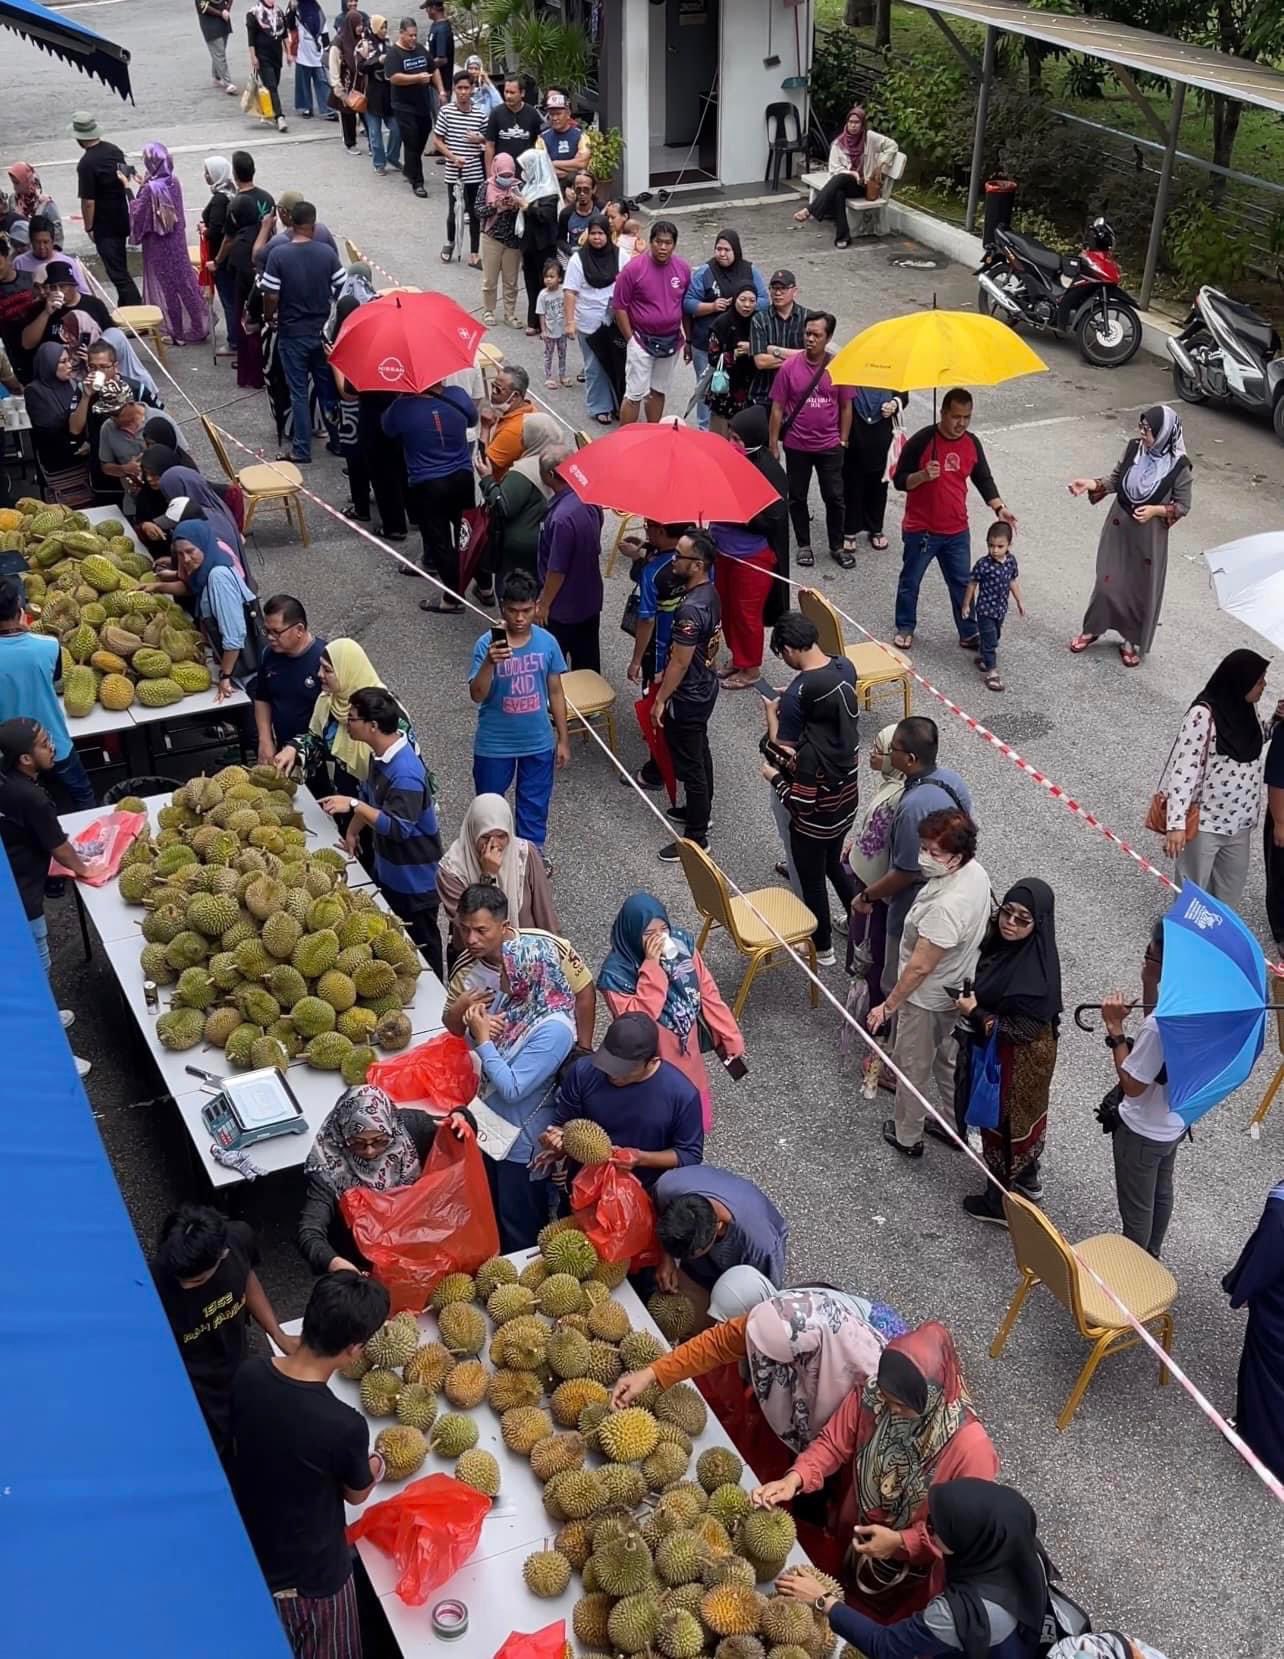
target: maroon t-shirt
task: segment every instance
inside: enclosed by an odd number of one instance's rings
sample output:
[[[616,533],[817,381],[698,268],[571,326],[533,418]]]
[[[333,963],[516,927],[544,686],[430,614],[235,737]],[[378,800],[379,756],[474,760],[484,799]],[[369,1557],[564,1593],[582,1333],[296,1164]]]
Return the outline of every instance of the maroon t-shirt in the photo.
[[[905,533],[925,532],[938,535],[954,535],[968,531],[967,494],[969,479],[987,503],[999,495],[980,440],[967,431],[959,439],[948,440],[935,425],[921,429],[906,443],[895,470],[894,487],[907,492],[902,528]],[[938,478],[907,491],[907,479],[912,473],[923,470],[933,458],[942,468]]]

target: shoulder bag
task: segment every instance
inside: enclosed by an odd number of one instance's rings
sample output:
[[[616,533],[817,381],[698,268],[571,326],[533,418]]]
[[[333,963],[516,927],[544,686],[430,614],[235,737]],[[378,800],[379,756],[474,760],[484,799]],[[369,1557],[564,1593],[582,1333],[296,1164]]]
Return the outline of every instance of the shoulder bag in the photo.
[[[829,367],[830,358],[827,356],[815,373],[793,407],[782,421],[778,439],[782,442],[785,438]]]
[[[1168,792],[1161,787],[1153,795],[1144,822],[1144,827],[1161,835],[1168,834],[1167,817]],[[1198,797],[1188,806],[1184,828],[1187,841],[1191,840],[1198,832],[1200,819],[1200,801]],[[1206,777],[1207,767],[1213,732],[1213,717],[1209,709],[1209,727],[1205,742],[1201,771],[1201,791]],[[1180,731],[1174,741],[1161,776],[1161,783],[1167,775],[1180,735]]]

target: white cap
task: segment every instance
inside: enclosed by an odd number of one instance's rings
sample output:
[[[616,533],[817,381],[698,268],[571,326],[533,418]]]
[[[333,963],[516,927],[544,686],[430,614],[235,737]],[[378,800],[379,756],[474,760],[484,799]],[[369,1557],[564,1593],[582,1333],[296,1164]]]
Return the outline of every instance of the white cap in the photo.
[[[545,102],[546,110],[568,108],[566,97],[559,91],[550,91],[547,96]]]

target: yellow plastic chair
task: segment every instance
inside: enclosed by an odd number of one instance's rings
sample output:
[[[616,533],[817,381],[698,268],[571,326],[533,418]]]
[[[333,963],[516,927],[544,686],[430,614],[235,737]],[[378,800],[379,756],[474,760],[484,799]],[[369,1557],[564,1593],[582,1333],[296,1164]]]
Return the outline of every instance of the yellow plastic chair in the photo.
[[[1058,1430],[1067,1428],[1098,1365],[1106,1356],[1138,1345],[1142,1340],[1124,1320],[1116,1306],[1080,1264],[1056,1227],[1035,1204],[1008,1192],[1003,1201],[1016,1262],[1023,1276],[990,1349],[991,1358],[999,1358],[1030,1290],[1042,1282],[1071,1314],[1080,1336],[1093,1345],[1057,1421]],[[1173,1330],[1172,1307],[1179,1287],[1173,1274],[1138,1245],[1116,1233],[1092,1236],[1074,1246],[1074,1251],[1090,1266],[1143,1326],[1157,1325],[1158,1340],[1166,1353],[1171,1353]],[[1159,1384],[1168,1382],[1168,1368],[1160,1363]]]
[[[258,463],[239,469],[234,468],[218,431],[207,417],[201,416],[201,422],[211,446],[228,480],[241,488],[245,498],[244,533],[249,534],[259,504],[279,503],[284,509],[287,523],[296,522],[302,546],[310,546],[310,540],[303,512],[302,497],[302,476],[297,466],[288,461],[276,461],[271,464]]]
[[[642,516],[634,514],[621,514],[609,553],[605,573],[608,578],[613,574],[616,562],[621,552],[622,542],[631,532],[644,528],[645,520]],[[590,440],[585,436],[585,443],[577,446],[584,447]],[[583,434],[577,434],[577,438]]]
[[[677,842],[682,867],[694,905],[704,920],[695,948],[702,950],[714,926],[722,927],[738,952],[750,960],[731,1007],[734,1018],[739,1019],[750,989],[761,967],[782,951],[781,939],[804,955],[813,974],[817,968],[814,936],[817,920],[813,912],[786,887],[773,886],[757,889],[743,896],[733,894],[721,870],[705,850],[686,838]],[[811,1007],[818,1006],[818,993],[815,981],[809,981]]]
[[[351,239],[344,237],[344,245],[348,264],[359,263],[369,263],[362,251]]]
[[[578,720],[580,728],[578,733],[572,731],[572,735],[581,735],[588,741],[588,727],[599,719],[605,724],[607,742],[612,754],[616,754],[616,737],[614,710],[617,694],[613,687],[596,671],[582,669],[568,671],[562,675],[562,685],[572,722]]]
[[[900,685],[902,693],[904,718],[911,712],[911,678],[908,658],[900,652],[872,641],[849,646],[845,642],[839,616],[822,594],[812,589],[802,589],[798,599],[799,609],[818,627],[820,648],[831,656],[846,656],[856,668],[858,693],[866,710],[872,708],[872,693],[875,688],[890,685]]]
[[[1263,1124],[1272,1107],[1275,1098],[1284,1081],[1284,1060],[1275,1073],[1259,1105],[1249,1121],[1249,1127]],[[1277,1046],[1281,1055],[1284,1056],[1284,1010],[1277,1009]]]
[[[159,307],[148,305],[118,306],[112,313],[113,322],[127,333],[135,334],[148,342],[163,365],[167,363],[167,352],[162,334],[163,315]]]

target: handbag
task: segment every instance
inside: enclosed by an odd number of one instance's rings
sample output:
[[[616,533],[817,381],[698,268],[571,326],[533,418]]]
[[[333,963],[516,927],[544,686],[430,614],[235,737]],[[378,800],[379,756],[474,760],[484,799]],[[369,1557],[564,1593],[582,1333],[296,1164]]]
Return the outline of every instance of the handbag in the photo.
[[[1144,827],[1161,835],[1168,834],[1167,819],[1168,792],[1161,787],[1154,792],[1144,822]],[[1198,832],[1200,819],[1200,803],[1197,797],[1188,807],[1184,828],[1187,841],[1191,840]],[[1210,709],[1209,727],[1205,742],[1201,770],[1201,791],[1206,772],[1213,733],[1213,723]],[[1161,782],[1167,775],[1180,736],[1180,732],[1173,744],[1161,776]]]
[[[996,1130],[1000,1122],[1001,1064],[999,1053],[999,1027],[996,1019],[979,1061],[970,1070],[968,1103],[965,1122],[970,1126],[985,1130]]]
[[[889,445],[887,464],[884,470],[884,480],[889,483],[893,482],[896,469],[907,441],[903,421],[899,413],[893,419],[893,431]]]
[[[367,108],[367,97],[365,92],[353,89],[342,94],[342,100],[345,108],[351,113],[358,114],[364,113]]]

